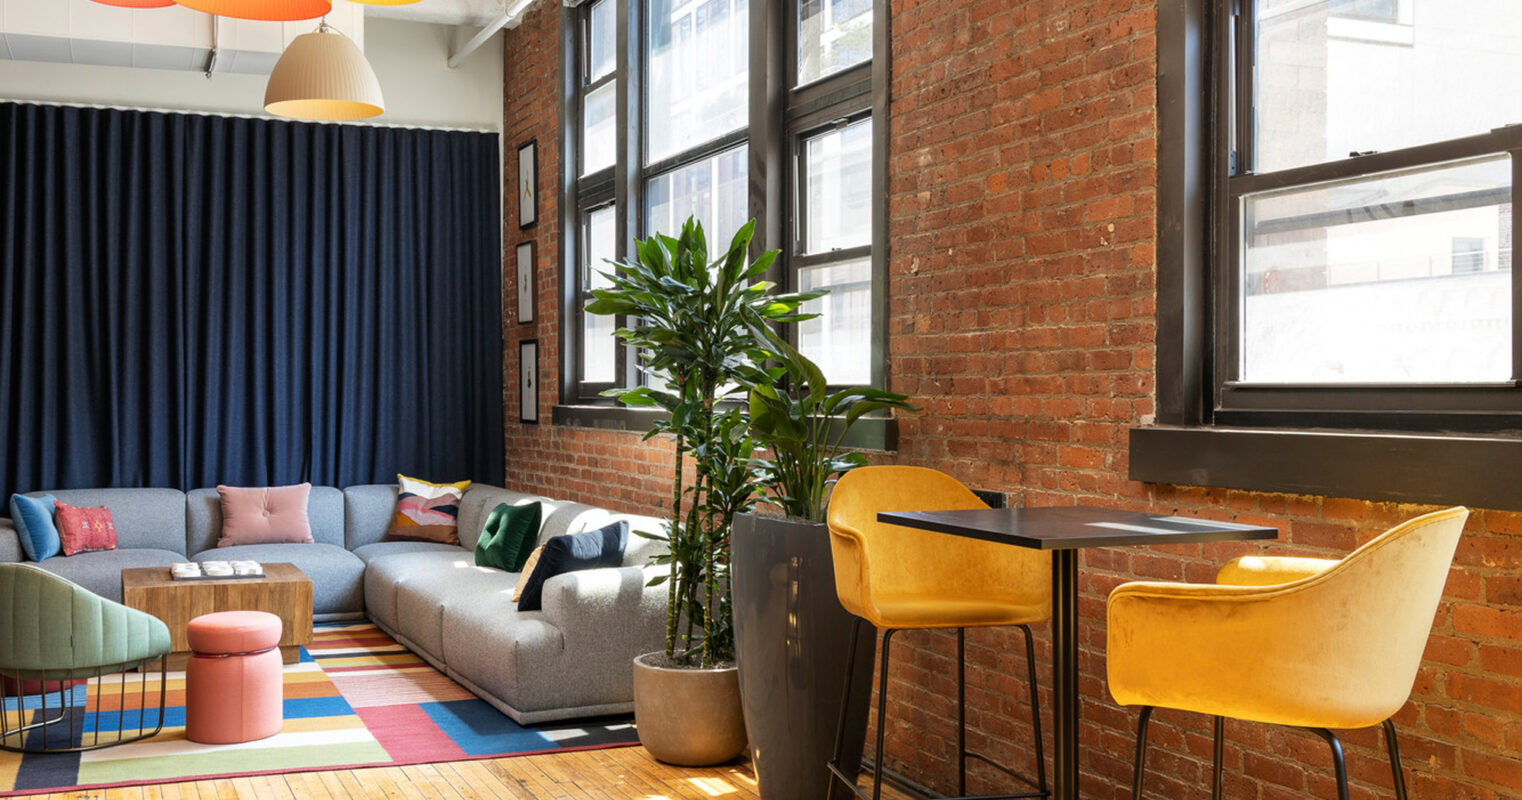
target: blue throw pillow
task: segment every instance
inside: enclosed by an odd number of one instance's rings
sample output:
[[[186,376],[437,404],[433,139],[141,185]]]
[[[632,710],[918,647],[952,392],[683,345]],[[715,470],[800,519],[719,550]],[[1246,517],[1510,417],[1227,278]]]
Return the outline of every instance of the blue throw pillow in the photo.
[[[630,528],[627,520],[620,520],[596,530],[553,537],[545,543],[535,567],[523,589],[518,606],[519,611],[541,610],[542,606],[542,593],[545,582],[552,577],[565,573],[596,568],[621,566]]]
[[[17,531],[23,551],[28,559],[38,562],[57,555],[61,552],[61,539],[53,519],[56,498],[48,493],[39,498],[27,497],[18,493],[12,495],[10,503],[10,514]]]

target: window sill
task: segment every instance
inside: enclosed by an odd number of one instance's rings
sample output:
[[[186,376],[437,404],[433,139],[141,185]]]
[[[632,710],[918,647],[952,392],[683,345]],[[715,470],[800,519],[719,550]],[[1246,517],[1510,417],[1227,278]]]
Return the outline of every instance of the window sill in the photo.
[[[1315,430],[1149,426],[1130,430],[1129,478],[1136,481],[1342,497],[1425,504],[1461,504],[1481,508],[1522,510],[1522,485],[1511,466],[1522,462],[1522,438]]]
[[[644,433],[657,420],[664,416],[662,411],[603,405],[556,405],[551,413],[553,425],[639,432]],[[876,451],[896,451],[898,442],[896,419],[889,417],[869,417],[862,417],[854,424],[842,444],[849,449]]]

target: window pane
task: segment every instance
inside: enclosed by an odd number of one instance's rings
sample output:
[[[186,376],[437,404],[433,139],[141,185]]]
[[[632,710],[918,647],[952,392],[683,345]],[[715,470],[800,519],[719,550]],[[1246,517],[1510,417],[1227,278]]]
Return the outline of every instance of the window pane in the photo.
[[[616,0],[600,0],[593,4],[589,13],[588,48],[588,83],[593,83],[614,71],[616,64]]]
[[[873,0],[798,0],[798,22],[797,82],[801,85],[869,60],[872,56]]]
[[[606,262],[616,257],[616,208],[610,205],[586,214],[585,235],[587,260],[583,267],[583,275],[588,275],[586,301],[591,299],[590,290],[606,288],[611,284],[601,273],[613,271],[614,266]],[[614,317],[583,313],[582,335],[583,381],[595,383],[612,383],[615,378],[615,357],[618,348],[614,336],[616,321]]]
[[[1378,2],[1371,0],[1308,4],[1295,0],[1258,0],[1257,173],[1345,158],[1353,151],[1384,151],[1485,132],[1497,126],[1522,122],[1522,92],[1500,90],[1496,82],[1522,73],[1522,3],[1487,0],[1447,0],[1417,16],[1401,9],[1412,1]],[[1377,21],[1372,18],[1394,10],[1409,25]]]
[[[614,80],[585,95],[583,113],[583,155],[582,174],[586,175],[611,166],[615,163],[617,147],[616,126],[616,104],[618,81]]]
[[[748,220],[746,147],[741,146],[657,176],[647,182],[645,190],[645,227],[647,235],[657,233],[676,236],[689,216],[696,216],[703,225],[711,254],[716,254],[726,247],[734,233]]]
[[[748,0],[707,0],[701,3],[678,0],[652,0],[647,5],[647,163],[658,161],[746,126],[748,117]]]
[[[804,291],[823,288],[831,293],[804,306],[804,310],[822,316],[799,324],[799,350],[817,363],[831,385],[865,385],[871,382],[871,259],[867,258],[831,265],[799,270],[799,290]]]
[[[871,190],[871,157],[872,145],[871,122],[869,118],[850,125],[808,138],[804,144],[807,188],[807,210],[805,252],[815,253],[870,244],[872,217]]]
[[[1245,268],[1241,369],[1243,379],[1252,382],[1491,382],[1511,379],[1511,217],[1510,160],[1502,157],[1245,197],[1243,201]]]

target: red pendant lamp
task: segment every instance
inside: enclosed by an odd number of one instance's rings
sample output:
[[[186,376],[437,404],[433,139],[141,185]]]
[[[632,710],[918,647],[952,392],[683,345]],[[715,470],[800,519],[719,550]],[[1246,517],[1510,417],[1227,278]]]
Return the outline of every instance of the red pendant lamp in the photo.
[[[332,8],[332,0],[175,0],[178,4],[194,10],[216,15],[241,19],[271,21],[291,21],[313,19],[328,14]]]
[[[172,6],[176,4],[174,0],[95,0],[93,1],[105,5],[128,8],[159,8]]]

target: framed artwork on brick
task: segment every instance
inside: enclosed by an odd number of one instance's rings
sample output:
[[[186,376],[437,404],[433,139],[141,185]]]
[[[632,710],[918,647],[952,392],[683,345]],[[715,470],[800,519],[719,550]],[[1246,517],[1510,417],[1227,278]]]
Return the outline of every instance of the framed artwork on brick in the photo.
[[[534,321],[534,248],[533,241],[517,244],[516,256],[517,316],[519,323],[530,323]]]
[[[528,228],[537,223],[537,173],[536,140],[531,140],[519,146],[518,151],[517,180],[517,193],[520,228]]]
[[[537,394],[539,387],[539,381],[537,363],[537,340],[530,339],[519,342],[519,390],[520,422],[526,424],[538,424]]]

